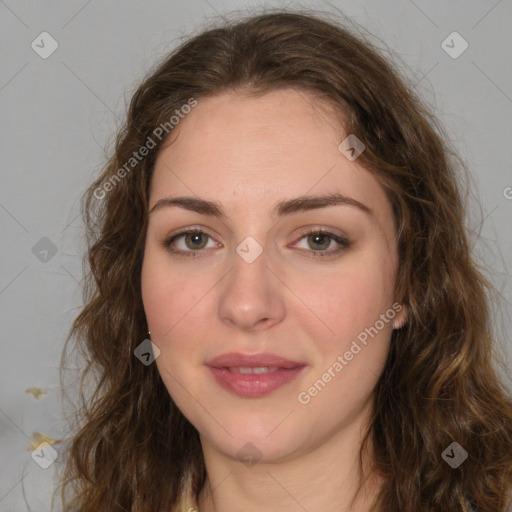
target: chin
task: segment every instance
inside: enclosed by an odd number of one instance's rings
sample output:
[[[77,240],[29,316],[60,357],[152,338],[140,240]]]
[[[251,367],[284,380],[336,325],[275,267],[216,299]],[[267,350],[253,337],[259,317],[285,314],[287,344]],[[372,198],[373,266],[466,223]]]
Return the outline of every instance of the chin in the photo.
[[[255,461],[268,463],[282,461],[291,457],[299,448],[304,446],[303,434],[305,426],[301,426],[300,431],[292,431],[283,424],[279,425],[283,418],[277,421],[273,419],[256,421],[249,417],[242,420],[235,418],[231,421],[218,419],[220,424],[227,430],[211,427],[215,429],[214,435],[205,435],[216,450],[223,452],[231,458],[243,461],[248,458]]]

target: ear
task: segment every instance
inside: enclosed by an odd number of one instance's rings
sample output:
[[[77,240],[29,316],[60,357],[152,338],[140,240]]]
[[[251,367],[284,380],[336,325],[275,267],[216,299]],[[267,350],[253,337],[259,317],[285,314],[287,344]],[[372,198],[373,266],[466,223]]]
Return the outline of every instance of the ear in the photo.
[[[401,304],[402,307],[395,317],[393,321],[393,329],[399,329],[404,326],[407,322],[408,318],[408,307],[405,305]]]

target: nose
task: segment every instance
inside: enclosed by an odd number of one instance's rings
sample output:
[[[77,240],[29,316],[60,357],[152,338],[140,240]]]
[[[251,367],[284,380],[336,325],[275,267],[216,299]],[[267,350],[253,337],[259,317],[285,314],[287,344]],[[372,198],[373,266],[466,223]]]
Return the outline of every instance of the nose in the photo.
[[[270,268],[266,249],[256,259],[250,263],[234,251],[232,269],[220,284],[220,293],[218,307],[218,314],[220,319],[231,327],[235,327],[248,331],[265,329],[282,321],[285,315],[285,307],[283,293],[283,285],[272,268]]]

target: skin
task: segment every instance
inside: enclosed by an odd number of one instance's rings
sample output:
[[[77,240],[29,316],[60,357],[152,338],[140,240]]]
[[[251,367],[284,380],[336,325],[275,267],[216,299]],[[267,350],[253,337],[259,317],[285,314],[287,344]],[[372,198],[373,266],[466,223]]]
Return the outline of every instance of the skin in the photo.
[[[374,324],[392,305],[397,263],[396,237],[392,208],[381,186],[371,173],[344,156],[337,147],[346,136],[339,116],[307,93],[289,88],[253,97],[234,92],[198,100],[198,104],[173,130],[173,142],[159,152],[150,189],[149,210],[162,198],[187,195],[220,202],[228,217],[224,220],[173,206],[158,208],[150,214],[141,279],[144,306],[152,339],[161,352],[155,363],[174,402],[199,432],[208,475],[199,500],[200,512],[310,510],[345,511],[356,488],[357,461],[362,433],[368,424],[375,384],[383,370],[393,327],[399,327],[407,320],[405,308],[383,327],[353,359],[305,406],[298,401],[298,394],[307,390],[348,350],[358,334]],[[243,398],[230,393],[219,386],[204,363],[210,358],[231,351],[252,354],[267,351],[308,365],[295,380],[261,398]],[[273,218],[271,212],[276,202],[301,196],[340,193],[362,202],[372,210],[373,217],[350,205],[336,205]],[[304,228],[322,228],[349,238],[350,245],[331,257],[314,257],[314,253],[341,247],[334,239],[315,241],[300,231]],[[209,235],[198,240],[183,236],[174,241],[174,249],[198,252],[192,258],[171,253],[162,242],[178,230],[198,225]],[[249,235],[256,239],[264,251],[250,264],[237,254],[236,247]],[[254,466],[243,463],[237,453],[249,442],[259,450],[260,458]],[[369,511],[370,500],[378,488],[376,479],[352,510]]]

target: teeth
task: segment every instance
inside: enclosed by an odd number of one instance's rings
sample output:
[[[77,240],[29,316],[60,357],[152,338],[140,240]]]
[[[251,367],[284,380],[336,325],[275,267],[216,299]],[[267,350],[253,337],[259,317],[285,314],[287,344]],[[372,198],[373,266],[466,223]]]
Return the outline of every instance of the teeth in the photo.
[[[232,372],[244,374],[258,374],[269,373],[274,372],[278,370],[278,367],[231,367],[233,368],[229,368]]]

